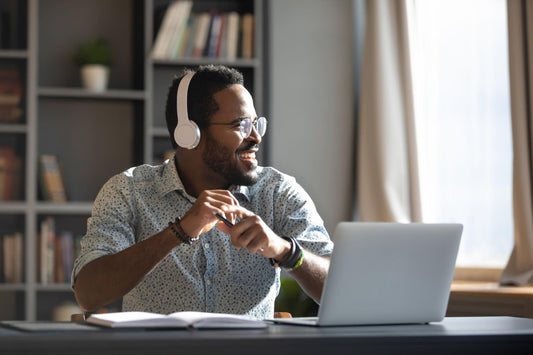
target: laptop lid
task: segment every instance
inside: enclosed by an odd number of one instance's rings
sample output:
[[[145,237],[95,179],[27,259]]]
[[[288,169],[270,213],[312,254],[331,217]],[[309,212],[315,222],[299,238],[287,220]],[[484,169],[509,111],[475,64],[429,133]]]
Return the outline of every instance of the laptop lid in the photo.
[[[321,300],[318,316],[318,325],[325,326],[343,325],[424,323],[443,320],[446,310],[463,226],[459,224],[417,224],[341,222],[337,227],[334,236],[335,246]]]

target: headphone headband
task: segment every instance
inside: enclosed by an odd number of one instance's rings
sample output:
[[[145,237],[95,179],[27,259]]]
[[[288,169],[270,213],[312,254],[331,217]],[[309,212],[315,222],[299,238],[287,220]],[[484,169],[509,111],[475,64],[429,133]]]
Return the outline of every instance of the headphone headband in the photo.
[[[200,131],[196,123],[189,119],[188,110],[188,105],[187,101],[188,97],[188,89],[190,82],[195,74],[194,72],[185,75],[181,80],[178,87],[176,103],[177,117],[177,125],[174,132],[174,138],[177,144],[181,147],[189,149],[193,149],[196,148],[200,140]]]

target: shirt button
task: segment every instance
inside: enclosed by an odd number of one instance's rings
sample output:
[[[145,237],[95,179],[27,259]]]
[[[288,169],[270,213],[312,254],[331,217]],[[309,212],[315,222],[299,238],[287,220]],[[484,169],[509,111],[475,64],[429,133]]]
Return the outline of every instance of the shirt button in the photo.
[[[211,284],[211,281],[210,280],[206,280],[206,284],[209,285]]]
[[[207,250],[209,247],[209,243],[205,243],[204,246]]]

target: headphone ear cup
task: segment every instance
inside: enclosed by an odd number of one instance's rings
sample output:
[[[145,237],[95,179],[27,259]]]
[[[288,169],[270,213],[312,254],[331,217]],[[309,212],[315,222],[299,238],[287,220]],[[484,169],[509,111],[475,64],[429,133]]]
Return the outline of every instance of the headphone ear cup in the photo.
[[[176,142],[180,147],[188,149],[194,149],[198,146],[201,137],[200,130],[196,123],[193,121],[188,120],[185,123],[177,125],[174,132],[174,138]]]
[[[197,147],[200,141],[200,132],[199,128],[195,122],[190,120],[188,114],[187,102],[188,88],[191,80],[195,73],[189,73],[182,78],[179,84],[176,96],[177,125],[174,132],[174,138],[176,142],[180,147],[188,149],[193,149]]]

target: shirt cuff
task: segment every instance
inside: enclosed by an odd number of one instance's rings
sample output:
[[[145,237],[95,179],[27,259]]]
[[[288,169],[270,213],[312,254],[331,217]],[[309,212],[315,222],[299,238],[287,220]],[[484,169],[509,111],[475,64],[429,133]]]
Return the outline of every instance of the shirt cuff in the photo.
[[[76,261],[71,275],[71,288],[74,289],[74,287],[77,275],[82,268],[92,261],[97,259],[103,256],[110,254],[109,251],[101,250],[94,250],[80,256]]]

